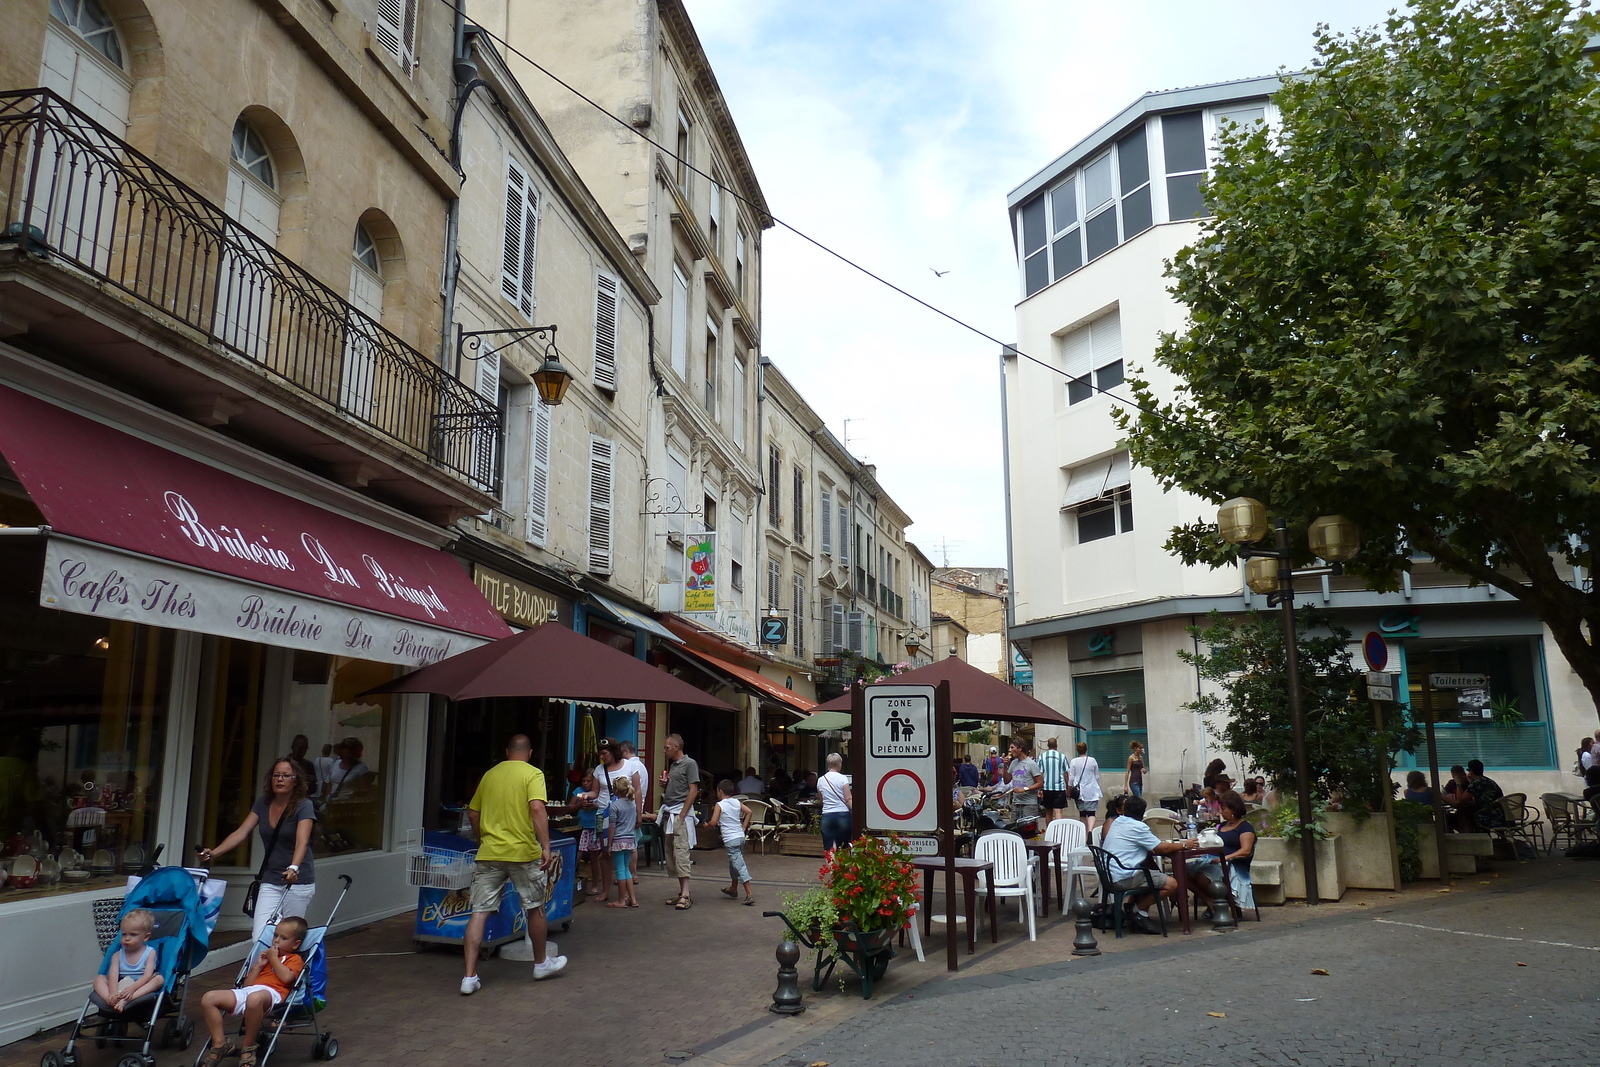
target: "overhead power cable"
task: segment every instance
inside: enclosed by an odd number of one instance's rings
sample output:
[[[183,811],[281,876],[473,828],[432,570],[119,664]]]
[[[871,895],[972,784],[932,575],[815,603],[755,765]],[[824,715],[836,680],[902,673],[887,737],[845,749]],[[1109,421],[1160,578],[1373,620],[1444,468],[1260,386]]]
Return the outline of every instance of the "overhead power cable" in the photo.
[[[1063,368],[1023,351],[1013,343],[1001,341],[981,328],[921,298],[786,221],[680,156],[672,149],[637,129],[632,123],[610,111],[502,37],[475,23],[476,32],[494,42],[504,51],[516,56],[599,113],[673,160],[684,169],[709,181],[756,212],[765,214],[777,225],[831,257],[932,313],[1014,355],[1140,413],[1177,425],[1184,424],[1159,410],[1145,407],[1094,383],[1092,375],[1072,379]],[[1236,443],[1216,437],[1207,428],[1201,430],[1221,446],[1243,453]],[[437,0],[454,10],[457,0]]]

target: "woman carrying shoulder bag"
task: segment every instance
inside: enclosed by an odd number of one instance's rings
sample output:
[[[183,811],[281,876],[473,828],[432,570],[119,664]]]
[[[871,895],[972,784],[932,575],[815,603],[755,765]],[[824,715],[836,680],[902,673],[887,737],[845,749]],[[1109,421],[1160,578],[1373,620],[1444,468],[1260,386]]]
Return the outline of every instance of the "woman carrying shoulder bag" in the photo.
[[[306,918],[315,892],[311,836],[317,817],[300,772],[287,757],[274,763],[268,773],[264,789],[239,827],[214,848],[201,848],[197,855],[208,864],[215,855],[229,853],[245,840],[252,830],[258,830],[266,854],[247,898],[246,911],[253,917],[252,940],[258,945],[265,925],[276,914]],[[254,896],[254,906],[251,910],[249,896]]]

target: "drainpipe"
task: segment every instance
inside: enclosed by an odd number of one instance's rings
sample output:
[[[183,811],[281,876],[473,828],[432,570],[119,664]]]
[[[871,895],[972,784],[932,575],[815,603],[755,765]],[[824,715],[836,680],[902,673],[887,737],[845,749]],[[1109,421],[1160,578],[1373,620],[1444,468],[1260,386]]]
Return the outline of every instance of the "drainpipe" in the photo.
[[[478,75],[478,68],[468,52],[464,0],[456,0],[454,34],[455,48],[453,66],[455,79],[460,88],[457,95],[448,148],[449,163],[461,179],[465,177],[461,164],[461,131],[466,103],[474,89],[489,84]],[[447,360],[453,360],[451,338],[454,328],[454,311],[460,265],[458,252],[460,195],[449,201],[447,208],[447,224],[441,290],[443,309],[440,346],[440,365],[445,366]],[[450,372],[459,379],[461,369],[457,360],[450,365]]]
[[[1012,523],[1009,458],[1009,438],[1006,369],[1007,359],[1015,357],[1016,349],[1014,345],[1003,346],[1000,355],[1000,401],[1002,422],[1003,500],[1004,505],[1008,591],[1004,610],[1006,631],[1002,653],[1005,657],[1008,677],[1014,679],[1010,634],[1015,627],[1014,604],[1017,589],[1014,572],[1013,528]]]

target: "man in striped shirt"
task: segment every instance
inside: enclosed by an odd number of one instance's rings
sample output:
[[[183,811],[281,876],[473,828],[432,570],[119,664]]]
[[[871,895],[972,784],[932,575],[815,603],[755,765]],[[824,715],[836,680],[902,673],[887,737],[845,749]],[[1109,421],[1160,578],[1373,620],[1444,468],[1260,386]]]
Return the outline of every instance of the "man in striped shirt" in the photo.
[[[1058,751],[1056,737],[1051,737],[1046,741],[1047,747],[1038,760],[1042,781],[1042,802],[1046,812],[1046,822],[1066,817],[1067,797],[1067,760],[1063,753]]]

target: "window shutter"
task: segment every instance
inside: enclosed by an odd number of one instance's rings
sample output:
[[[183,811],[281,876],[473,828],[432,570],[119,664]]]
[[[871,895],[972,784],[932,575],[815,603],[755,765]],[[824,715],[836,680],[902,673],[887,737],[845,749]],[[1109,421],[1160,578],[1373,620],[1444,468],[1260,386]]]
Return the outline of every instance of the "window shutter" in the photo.
[[[1093,370],[1095,356],[1092,336],[1094,324],[1073,331],[1063,339],[1062,363],[1065,376],[1070,380],[1084,377]]]
[[[826,555],[832,555],[832,519],[833,511],[831,501],[831,492],[824,488],[820,493],[820,503],[819,512],[820,518],[821,552]]]
[[[1092,336],[1093,358],[1093,366],[1098,368],[1121,359],[1122,355],[1120,336],[1120,315],[1114,311],[1090,324],[1088,331]]]
[[[769,453],[768,474],[766,490],[768,495],[768,517],[770,527],[775,531],[779,530],[781,525],[781,504],[780,500],[781,456],[776,446],[769,445]]]
[[[617,335],[619,278],[606,272],[599,272],[596,277],[596,302],[593,382],[597,387],[614,392],[617,388]]]
[[[611,440],[591,435],[590,444],[589,548],[589,571],[608,575],[613,569],[613,503],[614,445]]]
[[[526,525],[526,541],[541,547],[545,545],[548,533],[549,472],[551,424],[549,407],[542,401],[534,398],[531,405],[530,455]]]
[[[839,535],[839,563],[848,570],[851,560],[851,539],[848,516],[848,504],[841,500],[838,509]]]
[[[498,410],[501,359],[499,353],[480,349],[480,354],[476,360],[478,373],[477,390],[490,407]],[[485,434],[477,438],[478,457],[477,470],[490,484],[498,482],[501,441],[497,434]],[[498,484],[494,490],[498,495]]]
[[[394,56],[406,73],[411,73],[415,64],[415,50],[418,0],[378,0],[376,26],[373,31],[374,37],[380,45]]]
[[[680,268],[674,263],[673,274],[672,308],[671,363],[674,371],[686,381],[687,373],[689,295],[688,281]]]
[[[736,353],[734,361],[734,373],[732,402],[733,410],[733,434],[735,443],[742,450],[745,444],[746,393],[746,367],[744,358]]]
[[[525,176],[515,162],[508,161],[501,282],[503,295],[514,304],[519,302],[521,287],[523,255],[523,221],[525,210],[527,181]]]
[[[791,643],[791,648],[794,655],[799,656],[805,652],[805,623],[807,604],[807,598],[805,577],[797,572],[793,577],[793,589]]]
[[[779,562],[774,559],[769,559],[768,563],[767,586],[767,607],[774,610],[779,606],[779,601],[781,582],[781,570]]]
[[[794,540],[798,543],[803,544],[805,540],[804,517],[805,491],[803,469],[796,465],[793,469],[793,512]]]
[[[864,654],[865,626],[865,612],[858,610],[848,612],[847,625],[847,636],[848,646],[851,651],[858,654]]]
[[[844,605],[835,603],[831,608],[830,631],[831,651],[839,651],[845,648],[845,620],[846,610]]]
[[[525,316],[532,320],[535,304],[534,292],[535,280],[539,200],[538,193],[530,181],[526,191],[524,214],[522,249],[523,253],[522,276],[518,305]]]

